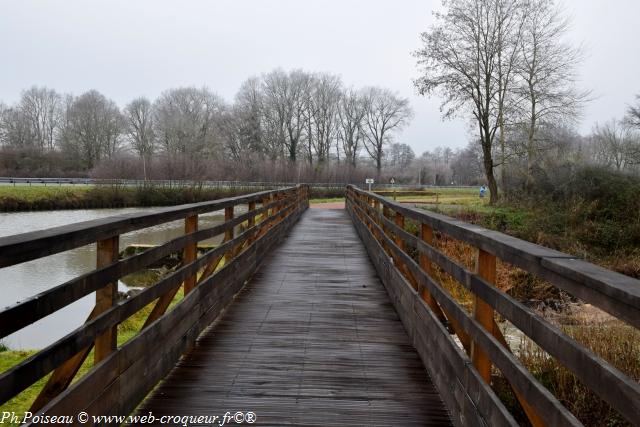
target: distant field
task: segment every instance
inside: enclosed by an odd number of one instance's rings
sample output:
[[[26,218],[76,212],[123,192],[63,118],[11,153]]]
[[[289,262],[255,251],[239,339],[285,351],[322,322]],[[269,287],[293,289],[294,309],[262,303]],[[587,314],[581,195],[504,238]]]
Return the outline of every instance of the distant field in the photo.
[[[423,205],[427,205],[425,207],[433,208],[437,207],[444,210],[457,207],[472,208],[482,208],[488,205],[489,197],[480,198],[478,189],[472,188],[439,188],[432,190],[427,190],[428,195],[420,196],[414,194],[405,196],[400,193],[396,196],[396,201],[409,204],[412,203]],[[387,197],[392,198],[392,196]]]

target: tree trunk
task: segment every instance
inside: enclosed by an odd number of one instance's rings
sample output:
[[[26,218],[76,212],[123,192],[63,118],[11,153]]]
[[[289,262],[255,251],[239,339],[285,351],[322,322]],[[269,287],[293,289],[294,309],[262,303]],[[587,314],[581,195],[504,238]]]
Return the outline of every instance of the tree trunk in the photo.
[[[527,165],[525,185],[525,190],[530,192],[533,181],[533,158],[535,150],[536,115],[536,99],[533,85],[530,82],[529,87],[529,91],[531,98],[530,125],[528,130],[527,151]]]
[[[488,120],[483,120],[480,131],[481,137],[481,144],[483,152],[483,163],[488,186],[490,191],[490,197],[489,204],[494,206],[498,199],[498,189],[497,182],[494,175],[494,167],[492,155],[492,142],[490,139],[490,126]]]
[[[507,194],[506,173],[506,161],[505,146],[504,123],[504,119],[502,111],[500,114],[499,122],[500,142],[501,156],[500,175],[501,187],[504,194]]]

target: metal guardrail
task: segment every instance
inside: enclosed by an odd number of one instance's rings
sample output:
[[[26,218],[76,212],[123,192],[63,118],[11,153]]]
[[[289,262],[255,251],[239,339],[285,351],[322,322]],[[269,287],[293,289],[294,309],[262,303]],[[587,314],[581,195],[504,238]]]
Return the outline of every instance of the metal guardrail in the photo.
[[[109,185],[136,186],[185,187],[230,188],[273,189],[290,187],[299,184],[307,185],[311,188],[344,189],[348,184],[360,188],[365,188],[366,183],[348,182],[306,182],[298,183],[274,181],[241,181],[219,180],[150,180],[118,179],[74,178],[65,178],[61,177],[53,178],[23,177],[0,177],[0,185]],[[378,190],[392,189],[403,190],[454,188],[476,188],[476,186],[464,186],[460,185],[442,186],[419,184],[401,184],[373,183],[371,189]]]

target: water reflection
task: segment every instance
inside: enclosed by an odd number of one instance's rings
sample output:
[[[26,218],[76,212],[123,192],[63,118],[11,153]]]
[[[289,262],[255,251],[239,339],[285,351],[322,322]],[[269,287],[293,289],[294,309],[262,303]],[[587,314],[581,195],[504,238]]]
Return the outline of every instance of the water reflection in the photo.
[[[56,286],[95,268],[96,250],[94,243],[86,246],[14,266],[0,269],[0,285],[2,289],[0,296],[0,307],[8,306]],[[3,339],[3,343],[13,349],[41,348],[52,343],[83,323],[93,307],[95,296],[91,294],[84,298],[45,318]],[[141,212],[141,208],[127,208],[123,209],[107,209],[33,212],[21,213],[0,213],[0,236],[5,236],[121,214]],[[146,244],[160,244],[183,234],[184,221],[176,221],[122,235],[120,239],[120,250],[133,243]],[[221,223],[224,217],[223,212],[219,211],[209,214],[200,216],[199,227],[206,228]],[[219,243],[223,236],[219,236],[204,243]],[[128,290],[125,284],[119,283],[120,290]],[[242,207],[236,207],[236,214],[244,212]]]

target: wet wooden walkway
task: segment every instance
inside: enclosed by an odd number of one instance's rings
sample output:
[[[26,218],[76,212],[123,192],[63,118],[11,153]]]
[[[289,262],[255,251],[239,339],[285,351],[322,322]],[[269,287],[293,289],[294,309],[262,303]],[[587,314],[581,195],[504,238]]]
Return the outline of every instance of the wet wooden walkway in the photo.
[[[196,345],[140,407],[138,414],[153,412],[154,416],[171,415],[222,415],[226,412],[253,411],[257,417],[256,425],[449,425],[448,415],[405,331],[345,210],[309,209],[281,245],[277,247],[221,319],[203,334]]]

